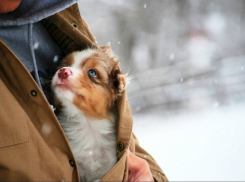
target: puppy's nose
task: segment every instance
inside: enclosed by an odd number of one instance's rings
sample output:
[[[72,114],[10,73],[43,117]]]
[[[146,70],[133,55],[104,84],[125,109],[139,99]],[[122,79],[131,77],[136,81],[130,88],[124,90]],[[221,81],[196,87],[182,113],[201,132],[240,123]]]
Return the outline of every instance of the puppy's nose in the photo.
[[[65,79],[69,77],[72,73],[72,71],[70,69],[66,68],[62,68],[58,70],[58,77],[62,79]]]

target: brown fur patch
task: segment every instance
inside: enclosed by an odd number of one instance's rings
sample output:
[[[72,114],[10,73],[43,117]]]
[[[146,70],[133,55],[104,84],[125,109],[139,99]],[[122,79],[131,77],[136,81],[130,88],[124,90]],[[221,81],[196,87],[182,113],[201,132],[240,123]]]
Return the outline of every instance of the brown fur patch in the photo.
[[[74,63],[75,59],[74,61],[74,56],[71,54],[70,54],[64,58],[60,66],[60,68],[70,66]]]

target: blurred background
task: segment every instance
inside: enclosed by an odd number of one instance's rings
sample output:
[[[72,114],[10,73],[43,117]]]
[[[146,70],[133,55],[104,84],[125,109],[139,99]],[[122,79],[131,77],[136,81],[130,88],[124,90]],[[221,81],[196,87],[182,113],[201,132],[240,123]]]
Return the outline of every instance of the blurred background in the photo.
[[[239,0],[226,1],[218,0],[133,0],[81,0],[79,3],[81,14],[87,22],[99,45],[109,44],[120,60],[124,72],[128,72],[133,79],[127,90],[129,102],[133,113],[134,123],[134,132],[142,145],[156,160],[171,181],[245,181],[245,123],[245,1]]]

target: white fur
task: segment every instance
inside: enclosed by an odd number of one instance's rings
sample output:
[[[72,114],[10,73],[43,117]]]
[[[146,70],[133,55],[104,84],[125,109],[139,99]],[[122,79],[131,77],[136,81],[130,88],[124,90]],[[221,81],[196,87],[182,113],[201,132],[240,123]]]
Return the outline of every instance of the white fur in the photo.
[[[81,52],[77,52],[79,51],[76,52],[73,52],[72,54],[74,57],[74,64],[71,66],[75,68],[79,68],[79,67],[82,61],[89,57],[90,55],[96,52],[96,51],[92,49],[88,49]]]
[[[116,145],[115,117],[111,117],[111,121],[105,120],[91,120],[87,118],[81,113],[71,116],[70,113],[74,113],[74,108],[69,105],[64,108],[61,115],[58,115],[58,118],[65,133],[68,139],[76,160],[81,180],[84,181],[92,181],[100,179],[114,166],[117,161],[115,143]]]

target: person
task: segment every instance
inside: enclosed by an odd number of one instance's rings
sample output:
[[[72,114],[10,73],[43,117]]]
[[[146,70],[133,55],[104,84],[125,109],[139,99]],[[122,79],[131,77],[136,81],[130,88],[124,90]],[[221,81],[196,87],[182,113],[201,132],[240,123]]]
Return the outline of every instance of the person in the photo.
[[[52,102],[49,97],[50,90],[44,86],[44,78],[48,75],[52,75],[63,57],[73,51],[98,46],[86,23],[80,15],[77,3],[77,0],[44,0],[40,1],[24,0],[0,0],[0,157],[0,180],[9,181],[51,181],[55,180],[68,181],[79,181],[79,177],[75,160],[70,147],[63,131],[50,104]],[[118,112],[117,146],[118,162],[100,181],[167,181],[167,178],[155,161],[145,150],[140,147],[138,141],[132,132],[132,118],[129,106],[125,92],[117,102]]]

